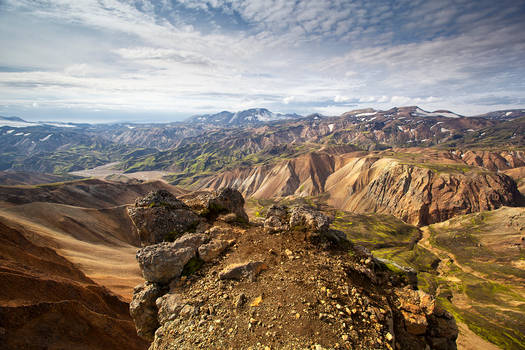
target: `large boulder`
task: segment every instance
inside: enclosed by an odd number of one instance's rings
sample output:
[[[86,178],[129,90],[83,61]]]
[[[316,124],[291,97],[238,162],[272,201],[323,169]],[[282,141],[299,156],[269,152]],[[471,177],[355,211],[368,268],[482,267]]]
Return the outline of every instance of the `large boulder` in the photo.
[[[165,241],[172,241],[184,233],[195,229],[201,221],[198,215],[191,211],[189,207],[169,192],[165,190],[158,190],[136,200],[134,207],[128,208],[128,213],[138,230],[140,240],[143,246],[158,243]]]
[[[154,283],[147,282],[136,287],[135,287],[132,300],[130,304],[130,314],[134,322],[139,336],[149,341],[153,341],[155,332],[159,325],[157,317],[157,310],[156,300],[166,292],[166,288]]]
[[[238,222],[248,222],[248,217],[244,209],[244,198],[240,192],[231,188],[226,188],[216,191],[197,191],[180,197],[180,199],[194,211],[202,216],[213,219],[222,214],[234,213]]]
[[[165,242],[145,247],[138,251],[136,257],[145,280],[152,282],[167,284],[172,280],[180,276],[185,266],[196,254],[198,247],[208,240],[204,234],[187,234],[173,242]]]

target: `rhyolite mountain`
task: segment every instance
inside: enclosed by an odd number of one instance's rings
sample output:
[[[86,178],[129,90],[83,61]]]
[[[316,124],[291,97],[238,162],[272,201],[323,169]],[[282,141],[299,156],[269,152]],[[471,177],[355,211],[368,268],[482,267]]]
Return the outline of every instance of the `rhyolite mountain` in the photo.
[[[229,166],[248,165],[280,155],[292,155],[330,145],[352,146],[362,150],[370,150],[397,147],[427,146],[456,148],[521,146],[525,143],[524,138],[525,113],[520,110],[513,111],[507,118],[495,119],[481,116],[463,117],[448,111],[426,112],[417,106],[393,108],[387,111],[377,111],[370,109],[351,111],[335,117],[326,117],[316,114],[305,117],[264,122],[266,116],[255,123],[247,119],[255,113],[259,115],[277,115],[261,108],[233,113],[229,120],[235,116],[235,127],[217,122],[201,123],[134,124],[130,123],[108,124],[87,124],[29,123],[4,119],[0,124],[0,143],[1,155],[0,170],[15,170],[52,173],[62,173],[89,168],[114,162],[120,163],[117,167],[130,172],[144,170],[166,170],[187,175],[207,171],[216,171]]]

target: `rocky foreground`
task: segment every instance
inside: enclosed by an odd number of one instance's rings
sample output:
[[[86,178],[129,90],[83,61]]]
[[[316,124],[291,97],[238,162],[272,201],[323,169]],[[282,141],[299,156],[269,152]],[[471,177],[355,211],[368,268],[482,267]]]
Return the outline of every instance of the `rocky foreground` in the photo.
[[[329,228],[330,218],[319,212],[307,207],[274,207],[269,210],[263,227],[247,224],[243,207],[244,201],[238,191],[228,189],[217,192],[192,194],[177,198],[167,192],[153,193],[138,201],[129,212],[141,235],[144,247],[138,251],[137,258],[146,283],[135,288],[130,310],[139,336],[151,342],[150,349],[192,349],[197,348],[274,349],[455,349],[458,332],[454,318],[437,306],[433,298],[415,287],[413,273],[394,272],[360,246],[355,246],[340,232]],[[156,235],[155,222],[160,223],[160,235]],[[187,211],[185,216],[173,215],[180,210]],[[165,236],[174,242],[159,242]]]

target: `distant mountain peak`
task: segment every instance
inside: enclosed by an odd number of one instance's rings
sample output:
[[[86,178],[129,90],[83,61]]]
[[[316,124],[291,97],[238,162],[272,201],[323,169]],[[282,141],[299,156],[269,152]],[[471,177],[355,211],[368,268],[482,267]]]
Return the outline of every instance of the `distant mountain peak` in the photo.
[[[0,119],[12,121],[22,122],[26,123],[28,122],[23,119],[19,117],[14,116],[8,117],[0,116]]]
[[[198,123],[213,124],[219,126],[234,126],[257,125],[269,122],[301,118],[302,116],[294,113],[290,114],[275,113],[265,108],[253,108],[235,112],[224,111],[214,114],[208,114],[192,116],[185,122],[192,123]]]

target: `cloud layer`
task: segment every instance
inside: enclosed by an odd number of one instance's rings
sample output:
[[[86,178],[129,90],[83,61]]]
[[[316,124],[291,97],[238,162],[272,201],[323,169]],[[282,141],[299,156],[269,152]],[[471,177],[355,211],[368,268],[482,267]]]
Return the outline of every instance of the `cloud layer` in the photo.
[[[522,108],[525,103],[525,21],[525,5],[515,1],[468,1],[456,0],[428,1],[416,0],[390,1],[224,0],[136,0],[4,0],[0,5],[0,114],[15,114],[32,119],[65,119],[79,117],[90,120],[123,119],[176,119],[198,113],[259,107],[285,112],[338,114],[350,109],[366,107],[387,108],[397,105],[417,104],[427,109],[448,108],[464,114],[473,114],[495,109]]]

